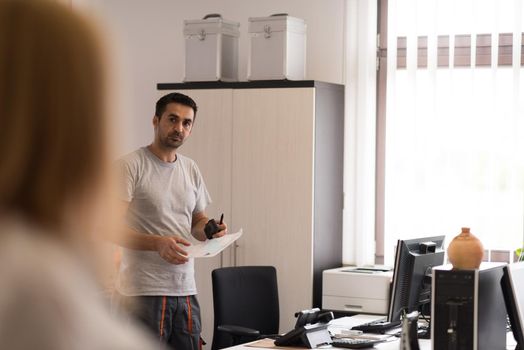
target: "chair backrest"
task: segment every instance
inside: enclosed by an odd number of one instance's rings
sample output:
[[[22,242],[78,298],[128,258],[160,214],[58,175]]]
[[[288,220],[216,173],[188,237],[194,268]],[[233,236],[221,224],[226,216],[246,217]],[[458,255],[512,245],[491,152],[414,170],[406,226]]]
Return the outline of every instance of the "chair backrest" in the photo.
[[[230,337],[222,332],[217,332],[217,326],[222,325],[235,325],[259,330],[261,334],[276,334],[279,330],[279,307],[276,269],[271,266],[240,266],[215,269],[212,273],[213,299],[214,309],[214,331],[212,349],[214,350],[233,345]]]

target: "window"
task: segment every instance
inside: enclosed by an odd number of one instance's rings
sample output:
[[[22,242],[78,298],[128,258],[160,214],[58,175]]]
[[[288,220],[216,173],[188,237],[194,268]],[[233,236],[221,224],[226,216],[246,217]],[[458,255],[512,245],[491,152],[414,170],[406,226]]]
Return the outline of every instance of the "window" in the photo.
[[[523,5],[521,0],[391,0],[379,2],[380,30],[377,138],[377,189],[376,226],[377,238],[376,261],[392,264],[396,239],[446,234],[448,243],[465,226],[480,238],[486,249],[514,249],[523,244],[524,226],[524,95],[522,33]]]

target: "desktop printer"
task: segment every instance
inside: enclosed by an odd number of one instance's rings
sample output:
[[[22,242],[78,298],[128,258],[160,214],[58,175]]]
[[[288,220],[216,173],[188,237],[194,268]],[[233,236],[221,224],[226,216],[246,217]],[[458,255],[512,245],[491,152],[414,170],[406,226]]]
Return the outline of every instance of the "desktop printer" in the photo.
[[[356,267],[344,267],[333,269],[323,271],[323,284],[322,309],[355,313],[387,314],[388,312],[390,285],[393,274],[392,269],[381,266]]]
[[[504,264],[498,263],[482,263],[479,269],[463,270],[453,269],[449,264],[433,268],[432,281],[432,318],[431,327],[432,349],[481,350],[506,350],[506,310],[501,285]]]

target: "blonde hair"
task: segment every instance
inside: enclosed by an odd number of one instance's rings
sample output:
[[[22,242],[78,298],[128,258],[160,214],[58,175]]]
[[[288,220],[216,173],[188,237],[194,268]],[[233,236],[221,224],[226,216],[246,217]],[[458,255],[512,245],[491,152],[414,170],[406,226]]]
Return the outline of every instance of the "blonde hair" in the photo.
[[[0,0],[0,151],[0,213],[16,214],[57,234],[61,234],[68,220],[66,213],[80,209],[80,203],[93,191],[98,191],[106,176],[109,164],[106,101],[106,88],[103,53],[98,33],[88,20],[71,9],[57,2],[39,1]]]

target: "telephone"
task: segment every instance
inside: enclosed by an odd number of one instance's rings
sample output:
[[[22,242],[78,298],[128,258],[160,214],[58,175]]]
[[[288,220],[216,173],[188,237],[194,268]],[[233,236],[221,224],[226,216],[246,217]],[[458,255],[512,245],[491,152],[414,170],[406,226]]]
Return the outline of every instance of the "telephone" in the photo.
[[[300,311],[295,313],[294,315],[297,320],[295,326],[295,328],[308,324],[321,323],[327,323],[333,319],[334,317],[332,312],[327,312],[321,313],[321,310],[318,308],[309,309]]]
[[[295,328],[275,340],[275,345],[280,346],[292,346],[301,345],[310,348],[314,348],[323,344],[331,344],[331,337],[327,329],[327,324],[333,317],[333,313],[329,312],[321,313],[320,309],[316,308],[315,309],[305,310],[295,313],[295,317],[297,317]]]

